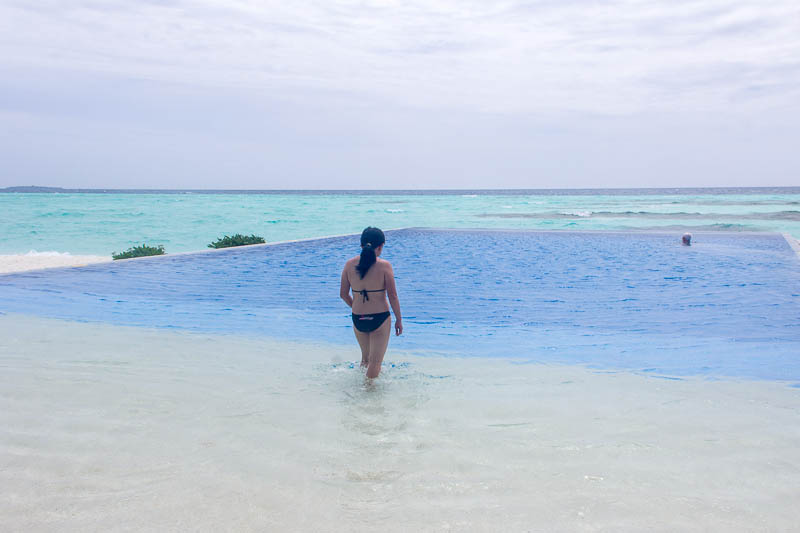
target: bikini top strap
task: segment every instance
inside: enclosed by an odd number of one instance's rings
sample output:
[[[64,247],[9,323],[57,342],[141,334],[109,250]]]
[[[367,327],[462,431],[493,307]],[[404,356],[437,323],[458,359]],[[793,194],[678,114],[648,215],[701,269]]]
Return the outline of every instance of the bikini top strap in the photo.
[[[365,301],[368,301],[369,299],[368,293],[371,292],[380,292],[385,290],[385,288],[381,289],[369,290],[364,289],[357,291],[361,294]]]

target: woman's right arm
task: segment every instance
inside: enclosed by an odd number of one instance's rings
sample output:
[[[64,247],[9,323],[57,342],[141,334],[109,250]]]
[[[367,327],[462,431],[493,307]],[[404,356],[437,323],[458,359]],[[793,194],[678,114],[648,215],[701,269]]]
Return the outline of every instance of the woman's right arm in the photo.
[[[346,302],[348,306],[352,308],[353,300],[352,296],[350,294],[350,285],[349,280],[347,276],[347,265],[346,265],[342,272],[341,278],[340,289],[340,298]]]
[[[389,265],[388,263],[385,275],[385,286],[388,299],[395,316],[395,325],[396,335],[401,335],[403,331],[402,316],[395,281],[393,270],[390,263]]]

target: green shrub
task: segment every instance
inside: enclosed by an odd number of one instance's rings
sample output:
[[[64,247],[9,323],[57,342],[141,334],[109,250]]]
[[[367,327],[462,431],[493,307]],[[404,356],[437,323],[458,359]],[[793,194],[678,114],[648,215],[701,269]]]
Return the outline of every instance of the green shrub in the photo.
[[[239,234],[231,236],[226,235],[208,245],[209,248],[222,248],[265,243],[264,237],[253,235],[247,236]]]
[[[142,245],[132,247],[125,251],[120,253],[112,252],[112,259],[115,260],[158,255],[165,255],[164,245],[152,246],[148,246],[144,244]]]

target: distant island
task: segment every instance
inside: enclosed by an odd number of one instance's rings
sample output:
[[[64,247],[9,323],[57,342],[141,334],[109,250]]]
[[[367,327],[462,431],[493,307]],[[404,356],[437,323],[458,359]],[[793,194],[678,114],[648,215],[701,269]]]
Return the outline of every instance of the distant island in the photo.
[[[114,192],[123,192],[105,189],[67,189],[59,187],[31,186],[14,186],[0,189],[0,192],[13,193],[91,193]]]
[[[12,187],[8,187],[0,190],[0,192],[27,193],[42,193],[65,192],[73,192],[73,190],[65,189],[58,187],[27,186],[16,186]]]

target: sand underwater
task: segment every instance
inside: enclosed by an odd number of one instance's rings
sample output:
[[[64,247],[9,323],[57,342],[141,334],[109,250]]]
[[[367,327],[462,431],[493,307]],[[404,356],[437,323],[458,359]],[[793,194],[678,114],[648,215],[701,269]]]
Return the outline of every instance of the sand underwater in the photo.
[[[779,381],[676,379],[563,365],[525,364],[513,360],[423,356],[389,350],[382,378],[370,386],[352,363],[358,356],[351,347],[74,322],[7,314],[0,316],[0,510],[4,531],[95,531],[170,530],[215,531],[622,531],[793,530],[800,522],[800,389]]]

